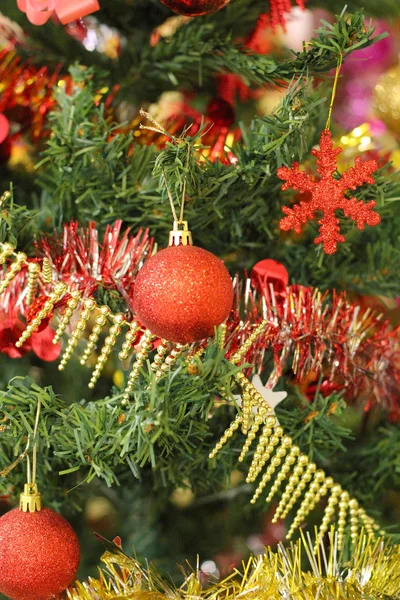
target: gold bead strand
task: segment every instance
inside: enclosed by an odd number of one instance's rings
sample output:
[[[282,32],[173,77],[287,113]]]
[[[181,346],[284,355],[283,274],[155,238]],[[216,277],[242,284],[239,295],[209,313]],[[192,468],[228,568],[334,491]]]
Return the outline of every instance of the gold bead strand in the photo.
[[[0,295],[7,289],[11,282],[17,275],[21,270],[23,266],[27,259],[27,255],[21,252],[16,255],[16,260],[12,263],[7,271],[5,276],[3,280],[1,281],[0,286]]]
[[[262,432],[257,445],[249,471],[246,480],[247,483],[254,482],[258,474],[262,468],[258,469],[258,463],[262,460],[265,453],[265,448],[267,447],[274,428],[277,424],[276,418],[273,416],[267,416]]]
[[[311,481],[316,470],[316,466],[315,463],[310,463],[307,467],[302,476],[298,485],[295,489],[284,511],[281,516],[282,519],[286,518],[286,517],[295,504],[298,499],[299,498],[309,482]]]
[[[242,394],[242,403],[241,407],[242,413],[242,433],[246,435],[248,431],[250,424],[250,419],[252,415],[252,408],[251,397],[248,392],[244,391]]]
[[[83,304],[84,308],[72,334],[69,340],[61,361],[58,367],[59,371],[63,371],[75,348],[78,344],[79,340],[83,333],[90,318],[92,313],[96,307],[96,303],[94,299],[90,298],[86,298]]]
[[[250,384],[251,387],[249,392],[252,398],[253,402],[258,408],[263,408],[267,410],[265,411],[272,414],[272,409],[268,403],[263,397],[260,392],[257,391],[253,384]]]
[[[147,358],[152,348],[152,342],[155,337],[150,331],[146,328],[143,339],[140,345],[140,351],[137,353],[135,363],[134,363],[130,374],[128,380],[124,393],[122,401],[122,405],[127,405],[136,380],[139,378],[140,370]]]
[[[294,491],[298,488],[301,481],[301,478],[308,464],[308,459],[306,455],[301,454],[298,459],[297,465],[295,466],[292,474],[284,491],[280,502],[276,510],[273,518],[271,523],[276,523],[280,518],[284,518],[291,508],[291,505],[286,512],[286,508],[291,501],[292,500]]]
[[[244,357],[256,340],[261,334],[265,328],[267,324],[267,320],[263,320],[253,331],[247,339],[238,350],[230,360],[234,364],[238,364]]]
[[[97,343],[102,330],[106,323],[111,311],[109,307],[104,305],[99,308],[100,315],[96,318],[95,324],[89,336],[89,339],[80,361],[80,363],[83,367],[86,364],[94,349]]]
[[[258,413],[255,415],[253,424],[251,427],[250,431],[248,431],[246,440],[238,460],[239,462],[243,462],[244,459],[257,435],[257,434],[262,423],[264,422],[266,413],[266,408],[262,409],[259,409]]]
[[[270,503],[278,490],[281,484],[287,477],[290,470],[300,454],[300,450],[298,446],[292,446],[289,453],[286,457],[284,462],[281,468],[271,489],[269,494],[266,499],[266,503]]]
[[[33,333],[37,330],[41,323],[49,314],[53,310],[54,306],[61,298],[67,290],[67,286],[63,283],[57,283],[52,292],[46,301],[43,307],[39,312],[36,318],[33,319],[22,334],[19,339],[16,343],[16,347],[20,347],[24,344],[26,340],[30,338]]]
[[[358,501],[354,498],[349,501],[350,526],[350,532],[352,544],[354,546],[356,546],[358,538],[359,529],[359,525],[358,512],[359,508]]]
[[[295,531],[301,524],[313,509],[316,503],[316,497],[321,496],[326,477],[323,470],[317,470],[312,481],[297,512],[293,522],[288,532],[287,537],[288,541],[292,537]],[[327,492],[327,488],[325,492]]]
[[[315,495],[311,503],[310,504],[310,512],[314,509],[315,505],[320,502],[321,498],[324,497],[333,486],[334,485],[334,481],[332,477],[327,477],[322,484],[320,488]]]
[[[8,257],[14,254],[15,248],[9,243],[2,243],[4,244],[0,244],[0,265],[3,265]]]
[[[318,545],[319,541],[318,540],[322,539],[328,530],[330,522],[331,522],[335,514],[339,499],[342,493],[341,485],[337,484],[332,487],[331,494],[328,501],[327,505],[325,509],[322,521],[318,534],[316,541],[316,545],[314,551],[316,554],[316,549]]]
[[[251,500],[251,504],[255,504],[258,498],[261,494],[267,483],[270,481],[276,470],[281,464],[282,460],[283,460],[292,444],[292,439],[288,436],[284,436],[281,440],[280,446],[277,448],[275,456],[273,457],[267,470],[264,474]]]
[[[157,381],[167,374],[171,368],[177,361],[183,352],[187,350],[189,346],[185,345],[177,344],[171,351],[171,353],[166,357],[164,362],[156,372],[156,379]]]
[[[125,336],[125,339],[122,345],[121,351],[118,356],[121,361],[127,360],[132,350],[132,345],[135,340],[137,336],[138,331],[140,330],[140,325],[135,320],[130,323],[129,328]]]
[[[349,495],[347,491],[343,491],[340,497],[339,506],[338,529],[338,550],[341,550],[343,547],[344,534],[346,523],[346,517],[350,499]]]
[[[254,468],[251,472],[251,481],[255,481],[255,480],[262,470],[270,458],[275,449],[275,447],[279,444],[284,432],[280,426],[275,426],[273,433],[269,440],[268,445],[264,448],[262,453],[258,460],[258,461]],[[250,482],[250,469],[246,482]]]
[[[373,526],[374,520],[366,514],[365,510],[363,508],[359,508],[358,512],[358,516],[362,523],[369,537],[375,537],[375,531]]]
[[[94,370],[90,381],[88,385],[90,389],[94,389],[96,382],[97,382],[113,348],[120,333],[124,320],[123,314],[119,313],[113,316],[113,320],[114,324],[109,328],[109,333],[105,339],[105,343],[101,350],[100,356],[99,356]]]
[[[169,350],[168,347],[168,341],[163,339],[162,339],[159,345],[158,344],[156,355],[155,355],[153,363],[151,365],[152,370],[156,372],[160,370],[161,365],[165,362],[165,358],[167,355]]]
[[[242,415],[238,414],[235,419],[231,424],[229,428],[226,429],[223,435],[217,443],[216,445],[209,455],[209,459],[213,459],[233,435],[239,427],[242,421]]]
[[[38,263],[30,262],[28,266],[28,290],[26,300],[26,304],[29,305],[31,304],[35,295],[37,287],[38,279],[40,272],[40,267]]]
[[[225,324],[221,324],[217,330],[216,341],[219,349],[222,351],[224,350],[226,338],[227,330],[227,325]]]
[[[69,323],[73,313],[77,306],[79,302],[81,297],[81,293],[77,290],[71,292],[71,298],[68,300],[67,305],[62,316],[58,327],[52,342],[55,346],[58,342],[65,331]]]
[[[43,283],[48,284],[52,282],[53,275],[53,271],[51,263],[49,259],[47,258],[43,258],[42,265],[42,277]]]

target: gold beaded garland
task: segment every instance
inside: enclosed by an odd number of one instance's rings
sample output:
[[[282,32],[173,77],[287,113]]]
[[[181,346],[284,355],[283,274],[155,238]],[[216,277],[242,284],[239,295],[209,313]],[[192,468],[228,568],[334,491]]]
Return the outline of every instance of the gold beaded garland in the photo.
[[[140,351],[137,353],[135,362],[130,373],[126,387],[123,395],[122,404],[125,405],[129,402],[130,395],[133,390],[134,385],[135,381],[139,378],[140,371],[150,352],[152,348],[152,342],[156,337],[149,331],[151,330],[146,330],[144,333],[143,339],[140,345]]]
[[[30,261],[28,268],[28,290],[26,300],[26,305],[30,305],[32,302],[36,292],[38,280],[40,272],[40,268],[39,264]]]
[[[37,330],[41,323],[49,314],[53,310],[54,306],[61,298],[67,290],[67,286],[63,283],[58,283],[54,288],[49,297],[45,303],[42,310],[39,312],[37,317],[33,319],[22,334],[19,339],[16,343],[16,347],[20,347],[24,344],[26,340],[30,338],[33,333]]]
[[[124,322],[124,317],[122,314],[118,314],[113,317],[114,324],[110,328],[109,333],[105,340],[105,343],[98,358],[97,362],[90,381],[88,385],[90,389],[93,389],[103,369],[116,342],[117,338],[121,332],[121,328]]]
[[[375,536],[380,527],[358,505],[356,499],[351,499],[345,491],[312,462],[300,450],[299,446],[294,446],[291,437],[283,435],[283,429],[279,426],[270,406],[242,372],[235,374],[235,379],[240,387],[242,400],[241,411],[225,432],[210,454],[210,458],[214,458],[240,426],[246,438],[239,458],[242,462],[261,429],[256,449],[246,478],[246,482],[254,482],[269,461],[269,464],[250,502],[254,504],[269,481],[275,479],[265,501],[270,502],[286,478],[288,481],[272,520],[273,524],[287,516],[304,492],[304,496],[297,511],[286,538],[290,539],[319,501],[332,490],[320,528],[319,537],[323,536],[326,532],[339,504],[338,545],[343,543],[347,507],[350,502],[350,514],[352,542],[356,544],[360,520],[368,533]],[[264,326],[256,328],[230,361],[237,365],[251,346],[263,332]]]
[[[78,344],[79,340],[83,333],[86,327],[87,322],[89,321],[90,317],[96,306],[95,302],[92,298],[88,298],[83,302],[84,308],[72,334],[69,340],[61,361],[58,367],[59,371],[63,371],[73,352],[75,348]]]
[[[89,337],[89,340],[86,347],[81,359],[80,362],[82,366],[86,364],[90,356],[96,345],[102,330],[106,323],[111,311],[108,306],[104,305],[99,308],[100,313],[96,320],[95,324]],[[91,386],[88,387],[95,387]]]

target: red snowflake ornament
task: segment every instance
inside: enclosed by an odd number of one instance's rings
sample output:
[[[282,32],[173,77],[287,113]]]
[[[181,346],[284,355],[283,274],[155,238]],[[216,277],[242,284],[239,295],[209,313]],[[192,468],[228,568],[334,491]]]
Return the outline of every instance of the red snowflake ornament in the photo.
[[[311,154],[317,157],[317,168],[320,178],[316,179],[307,173],[300,171],[298,162],[293,163],[292,168],[284,167],[279,168],[277,172],[278,177],[287,182],[282,185],[282,190],[292,189],[298,190],[302,193],[308,192],[311,196],[311,200],[303,200],[291,207],[281,207],[286,216],[280,220],[280,229],[284,231],[294,230],[297,234],[301,232],[302,225],[316,218],[316,211],[322,212],[323,216],[318,222],[320,226],[319,231],[320,235],[314,240],[316,244],[323,243],[324,250],[328,255],[336,252],[338,242],[345,242],[345,237],[340,232],[340,225],[335,211],[341,209],[346,217],[350,217],[355,222],[358,229],[363,230],[365,225],[376,226],[380,221],[380,215],[372,210],[376,205],[375,201],[370,201],[365,204],[353,197],[346,199],[345,192],[349,189],[354,190],[365,183],[372,184],[376,181],[371,175],[377,170],[378,166],[375,160],[363,162],[358,156],[355,160],[355,166],[344,172],[339,180],[333,176],[337,171],[337,157],[343,149],[334,147],[330,131],[326,129],[322,132],[320,140],[320,150],[312,149]]]

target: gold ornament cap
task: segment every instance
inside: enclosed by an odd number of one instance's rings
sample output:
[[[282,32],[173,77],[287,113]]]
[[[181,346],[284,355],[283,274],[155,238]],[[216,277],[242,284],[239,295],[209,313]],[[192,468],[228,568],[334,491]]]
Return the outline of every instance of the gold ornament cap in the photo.
[[[188,228],[188,221],[174,221],[173,225],[173,229],[169,235],[169,246],[193,245],[192,237],[192,233]],[[182,229],[178,228],[182,225]]]
[[[41,495],[37,487],[36,483],[28,483],[24,485],[24,490],[20,497],[20,509],[24,512],[30,512],[32,513],[41,511],[42,505]]]

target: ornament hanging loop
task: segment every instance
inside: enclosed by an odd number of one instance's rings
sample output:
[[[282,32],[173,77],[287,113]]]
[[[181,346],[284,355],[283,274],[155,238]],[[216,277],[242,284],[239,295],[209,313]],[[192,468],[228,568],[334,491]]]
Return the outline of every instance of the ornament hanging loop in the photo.
[[[188,227],[188,221],[174,221],[173,228],[170,232],[169,237],[169,246],[177,246],[181,245],[185,246],[189,245],[193,245],[192,234]],[[182,225],[182,229],[178,228]]]
[[[338,81],[341,68],[343,61],[343,56],[341,50],[339,50],[338,62],[337,63],[334,80],[332,91],[331,99],[328,114],[328,116],[325,129],[330,130],[331,121],[333,106],[336,94]]]
[[[41,407],[41,399],[39,395],[38,401],[33,436],[34,444],[32,453],[33,457],[32,473],[31,468],[29,454],[27,456],[27,482],[24,487],[24,491],[20,496],[20,509],[24,512],[30,512],[32,513],[41,511],[42,507],[41,495],[38,489],[36,481],[37,461],[37,444],[38,446],[37,438],[40,419]]]
[[[187,151],[185,168],[186,172],[183,181],[182,196],[180,206],[180,213],[178,217],[173,196],[169,186],[167,176],[165,170],[162,170],[164,179],[171,208],[172,215],[174,220],[173,229],[170,233],[169,238],[169,246],[189,245],[193,245],[192,236],[191,232],[188,228],[188,222],[184,220],[184,213],[186,197],[187,177],[187,173],[189,165],[191,148],[187,143]],[[166,136],[173,140],[176,143],[185,142],[184,137],[179,138],[175,138],[168,133],[163,126],[159,123],[147,112],[140,108],[140,115],[148,119],[153,124],[150,126],[140,124],[140,129],[150,130]],[[178,228],[181,224],[182,229]]]
[[[37,487],[37,483],[28,483],[24,485],[24,491],[20,495],[20,509],[24,512],[39,512],[42,508],[42,504],[41,495]]]

